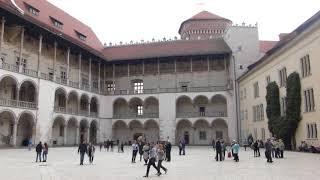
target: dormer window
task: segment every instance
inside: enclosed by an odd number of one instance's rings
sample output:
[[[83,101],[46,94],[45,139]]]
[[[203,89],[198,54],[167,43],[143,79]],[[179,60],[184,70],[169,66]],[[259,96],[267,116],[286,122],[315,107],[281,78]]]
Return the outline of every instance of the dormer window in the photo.
[[[52,17],[50,17],[54,26],[60,29],[64,28],[63,27],[63,23]]]
[[[25,4],[27,9],[29,13],[34,14],[32,15],[38,16],[40,11],[32,6],[26,3]]]
[[[76,33],[79,39],[82,39],[80,40],[85,41],[86,39],[88,37],[83,34],[75,30]]]

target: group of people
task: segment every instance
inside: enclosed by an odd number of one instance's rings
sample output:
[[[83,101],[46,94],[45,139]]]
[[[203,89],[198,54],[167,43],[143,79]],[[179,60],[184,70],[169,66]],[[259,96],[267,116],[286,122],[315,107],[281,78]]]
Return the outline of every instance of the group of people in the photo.
[[[47,143],[42,144],[41,140],[37,145],[36,148],[36,161],[37,163],[39,158],[39,162],[45,162],[47,161],[48,149],[49,149]],[[42,156],[42,160],[41,158]]]
[[[285,146],[282,140],[280,139],[274,140],[276,139],[271,139],[269,138],[265,144],[265,150],[266,148],[265,154],[268,163],[273,163],[272,158],[283,158],[284,156],[283,157]]]
[[[231,158],[231,156],[233,157],[235,162],[239,162],[239,151],[240,147],[239,143],[236,142],[238,141],[233,140],[231,144],[230,149],[228,150],[226,145],[224,141],[225,140],[219,139],[215,142],[214,139],[212,143],[214,148],[216,152],[215,160],[217,161],[221,161],[225,160],[226,152],[227,150],[228,152],[228,157]]]
[[[81,142],[81,143],[78,148],[78,154],[80,154],[80,165],[83,165],[83,161],[84,161],[85,154],[87,154],[89,158],[89,163],[92,164],[94,159],[95,150],[95,146],[91,143],[88,144],[84,142]]]
[[[162,175],[161,170],[162,169],[165,173],[166,174],[168,170],[168,169],[163,166],[161,162],[166,161],[170,162],[171,160],[171,150],[172,146],[169,140],[165,142],[160,142],[156,143],[156,144],[152,142],[150,143],[144,141],[140,138],[137,139],[139,140],[134,140],[132,144],[132,155],[131,162],[134,163],[136,162],[136,157],[139,152],[140,157],[140,161],[144,160],[144,165],[148,166],[147,167],[146,175],[142,177],[148,177],[149,175],[150,167],[153,166],[156,171],[158,176]]]

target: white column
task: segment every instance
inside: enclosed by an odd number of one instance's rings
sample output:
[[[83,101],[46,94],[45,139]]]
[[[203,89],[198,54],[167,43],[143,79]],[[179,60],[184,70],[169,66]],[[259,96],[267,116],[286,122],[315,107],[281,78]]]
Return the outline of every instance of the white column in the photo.
[[[79,84],[79,88],[81,88],[81,56],[82,56],[80,51],[78,58],[79,60],[79,69],[78,76]],[[80,103],[80,102],[79,101],[79,103]]]
[[[43,38],[42,34],[40,34],[39,39],[38,55],[37,69],[38,75],[39,77],[40,75],[40,65],[41,61],[42,47],[42,42]]]
[[[1,22],[1,27],[0,42],[0,54],[2,50],[2,47],[4,39],[4,33],[5,19],[6,18],[2,17]]]
[[[89,89],[91,92],[92,86],[92,69],[91,71],[92,67],[92,60],[90,56],[89,61]]]
[[[19,66],[19,72],[22,72],[22,55],[24,40],[24,36],[25,30],[23,26],[21,29],[21,37],[20,44],[19,59],[19,63],[20,61]]]
[[[100,81],[101,77],[100,79],[101,68],[101,64],[99,60],[98,67],[98,93],[102,92],[101,91],[101,83]]]
[[[87,143],[91,142],[90,141],[90,124],[87,130]]]
[[[16,146],[17,134],[17,122],[15,122],[14,125],[13,130],[13,132],[12,137],[13,135],[12,144],[14,146]]]
[[[56,77],[56,65],[57,51],[57,42],[54,42],[54,51],[53,66],[53,81],[55,81]]]
[[[80,140],[79,137],[80,139],[79,134],[79,126],[77,126],[76,129],[76,144],[79,144]]]
[[[63,144],[66,145],[67,143],[67,125],[64,125],[64,139]]]
[[[67,83],[69,86],[69,79],[70,65],[70,47],[68,47],[67,50],[67,72],[66,73]]]

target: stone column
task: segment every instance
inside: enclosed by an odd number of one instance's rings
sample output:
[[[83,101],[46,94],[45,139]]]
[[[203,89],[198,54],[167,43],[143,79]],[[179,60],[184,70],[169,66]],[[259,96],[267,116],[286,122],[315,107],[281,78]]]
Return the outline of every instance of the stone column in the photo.
[[[90,105],[91,106],[90,100],[89,99],[88,106],[88,113],[89,117],[91,113]]]
[[[19,123],[15,122],[13,128],[13,132],[12,137],[13,137],[12,141],[12,145],[15,146],[16,146],[17,134],[17,124]]]
[[[87,130],[87,142],[90,142],[90,124]]]
[[[192,58],[190,58],[190,68],[192,73],[193,71],[193,67],[192,63],[192,61],[193,63]]]
[[[22,55],[24,40],[24,36],[25,30],[23,26],[21,29],[21,38],[20,43],[19,58],[19,72],[22,72]]]
[[[100,95],[101,89],[101,81],[100,83],[101,77],[100,79],[101,67],[100,68],[101,64],[99,61],[98,66],[98,92]]]
[[[70,65],[70,47],[68,47],[67,50],[67,70],[66,75],[67,81],[67,85],[69,85],[69,79]]]
[[[79,69],[78,76],[79,84],[79,88],[81,88],[81,56],[82,56],[80,51],[79,55],[78,60],[79,58]],[[80,103],[80,102],[79,101],[79,103]]]
[[[67,143],[67,125],[64,125],[64,139],[63,144],[66,145]]]
[[[79,126],[77,126],[76,129],[76,144],[79,144],[80,140],[79,137],[80,139],[79,134]]]
[[[207,56],[207,63],[208,73],[210,70],[210,65],[209,56]]]
[[[56,77],[56,65],[57,51],[57,42],[54,42],[54,51],[53,66],[53,81],[55,81]]]
[[[0,54],[2,51],[2,47],[4,39],[4,33],[5,19],[3,16],[1,19],[1,27],[0,42]]]
[[[89,61],[89,91],[93,90],[92,89],[92,69],[91,71],[92,67],[92,60],[90,56]]]
[[[43,37],[41,33],[39,36],[39,41],[38,54],[38,58],[37,67],[38,77],[40,77],[40,65],[41,61],[42,47],[42,43]]]

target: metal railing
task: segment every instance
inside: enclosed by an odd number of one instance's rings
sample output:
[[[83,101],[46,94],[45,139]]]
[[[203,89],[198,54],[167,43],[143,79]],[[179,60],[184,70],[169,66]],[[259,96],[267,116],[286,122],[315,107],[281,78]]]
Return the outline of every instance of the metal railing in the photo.
[[[186,118],[203,117],[227,117],[227,112],[177,112],[176,117],[179,118]]]
[[[67,85],[67,79],[58,77],[56,77],[55,79],[55,83],[56,82],[59,84]]]
[[[79,88],[79,83],[78,82],[74,82],[69,80],[69,86],[73,87],[74,88]]]
[[[87,110],[80,110],[79,113],[81,116],[88,116],[89,115],[89,111]]]
[[[0,64],[0,68],[3,69],[14,72],[19,72],[19,66],[14,65],[3,62],[1,63]]]
[[[44,73],[40,73],[40,78],[51,81],[53,81],[53,75],[48,74]]]
[[[98,113],[96,112],[90,112],[90,117],[98,117]]]
[[[34,77],[38,77],[38,72],[34,70],[25,68],[23,68],[22,71],[23,74]]]
[[[71,109],[67,109],[67,113],[73,115],[77,115],[78,114],[78,110],[76,110],[69,108]]]
[[[54,107],[54,111],[60,113],[66,113],[66,108],[64,107]]]
[[[37,108],[37,104],[33,102],[20,101],[16,100],[8,99],[0,99],[0,105],[2,106],[15,107],[29,109],[35,109]]]
[[[91,90],[90,89],[89,85],[86,83],[82,83],[81,85],[81,89],[87,91]]]
[[[131,113],[127,114],[114,114],[113,117],[115,119],[125,119],[140,118],[159,118],[159,113],[144,113],[141,115],[140,115],[136,113]]]

